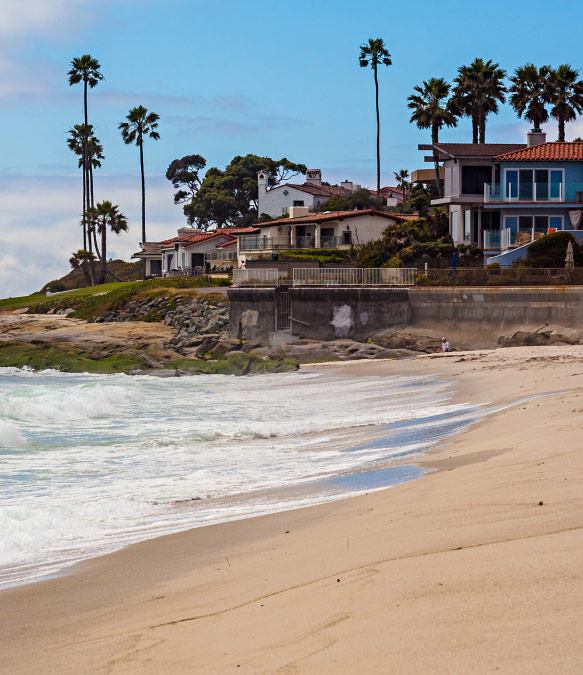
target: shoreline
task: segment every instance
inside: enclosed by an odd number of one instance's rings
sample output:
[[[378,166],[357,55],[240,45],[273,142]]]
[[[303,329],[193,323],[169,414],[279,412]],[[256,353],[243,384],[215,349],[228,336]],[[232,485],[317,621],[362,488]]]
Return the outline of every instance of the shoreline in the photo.
[[[472,608],[485,603],[497,620],[471,613],[469,632],[476,638],[478,626],[504,638],[495,663],[508,666],[512,658],[520,660],[513,672],[539,672],[533,665],[572,673],[581,669],[583,651],[573,641],[573,612],[582,595],[573,578],[562,594],[561,629],[539,634],[532,625],[517,632],[516,643],[505,634],[517,621],[497,587],[505,570],[503,589],[514,597],[513,586],[522,587],[520,575],[508,573],[526,551],[482,558],[477,551],[495,548],[542,546],[545,561],[555,553],[546,540],[558,536],[570,554],[560,556],[562,573],[575,563],[570,540],[581,526],[580,501],[572,474],[545,477],[542,465],[567,464],[575,477],[583,463],[571,449],[578,431],[567,428],[570,414],[583,404],[583,347],[534,347],[482,352],[460,352],[396,362],[366,361],[319,364],[301,369],[333,368],[350,375],[367,374],[414,375],[431,370],[457,383],[453,400],[500,405],[538,394],[558,394],[497,411],[414,460],[415,465],[433,469],[418,479],[366,495],[279,513],[198,528],[153,539],[77,565],[63,576],[1,591],[6,625],[1,631],[9,669],[1,672],[111,672],[112,662],[123,672],[226,672],[240,664],[242,672],[272,672],[293,662],[296,672],[334,672],[339,659],[363,672],[381,672],[383,660],[390,657],[398,672],[416,672],[433,662],[433,672],[470,672],[469,651],[443,632],[442,604],[468,618],[467,606],[457,604],[460,592]],[[543,627],[549,628],[546,593],[532,586],[528,604],[534,618],[544,616]],[[480,583],[493,579],[489,593],[506,608],[502,616],[469,581],[488,568]],[[473,658],[479,653],[488,671],[495,662],[490,635],[472,646]],[[417,621],[415,632],[426,629],[426,650],[405,656],[402,644],[413,646],[413,624]],[[547,426],[553,428],[553,443],[563,441],[563,451],[540,445],[539,438],[548,436]],[[530,647],[535,632],[545,649],[532,648],[530,656],[518,642],[528,634]],[[468,583],[446,596],[437,586],[456,586],[451,570]],[[562,660],[551,662],[552,644],[565,643]],[[541,571],[533,561],[524,573],[545,572],[547,581],[554,575],[545,563]],[[430,594],[427,584],[436,574],[443,579]],[[387,639],[386,625],[392,625],[396,634]],[[448,560],[455,551],[468,560]],[[530,473],[544,475],[533,482]],[[395,573],[403,584],[392,583]],[[219,644],[229,645],[219,654]]]

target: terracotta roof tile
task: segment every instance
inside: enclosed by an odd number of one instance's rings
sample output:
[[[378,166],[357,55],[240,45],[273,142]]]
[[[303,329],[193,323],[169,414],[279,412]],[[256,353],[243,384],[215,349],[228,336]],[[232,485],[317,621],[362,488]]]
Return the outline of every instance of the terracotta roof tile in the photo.
[[[318,185],[311,183],[305,183],[303,184],[286,184],[283,186],[276,186],[279,187],[289,187],[317,196],[325,196],[329,197],[336,196],[345,196],[352,194],[351,191],[339,186],[325,185]]]
[[[388,219],[392,219],[396,221],[403,221],[419,217],[415,214],[398,214],[385,212],[372,209],[367,209],[363,210],[340,211],[325,213],[311,213],[306,216],[291,218],[288,217],[257,224],[257,228],[286,224],[286,225],[297,224],[325,222],[333,220],[352,218],[365,215],[376,215]]]
[[[498,161],[583,161],[583,142],[549,142],[515,151],[502,153],[494,157]]]

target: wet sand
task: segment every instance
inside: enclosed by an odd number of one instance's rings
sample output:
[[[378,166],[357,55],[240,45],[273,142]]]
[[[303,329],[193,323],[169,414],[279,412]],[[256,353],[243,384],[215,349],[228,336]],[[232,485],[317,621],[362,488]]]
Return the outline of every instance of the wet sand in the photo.
[[[0,673],[421,673],[582,673],[581,607],[583,602],[583,346],[517,348],[485,352],[455,353],[402,361],[373,361],[316,366],[349,376],[438,374],[454,383],[456,400],[498,406],[542,395],[493,413],[418,462],[432,471],[420,479],[369,495],[295,511],[192,530],[149,541],[77,566],[66,576],[0,592]]]

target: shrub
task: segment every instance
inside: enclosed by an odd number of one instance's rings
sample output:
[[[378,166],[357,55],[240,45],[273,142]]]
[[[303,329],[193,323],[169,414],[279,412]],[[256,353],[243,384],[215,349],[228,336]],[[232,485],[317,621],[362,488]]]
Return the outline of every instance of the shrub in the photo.
[[[51,293],[55,293],[62,292],[67,290],[65,283],[60,280],[55,280],[46,285],[47,290]]]
[[[574,257],[576,266],[583,265],[583,246],[578,245],[572,234],[565,231],[559,231],[542,237],[531,244],[528,248],[524,266],[544,268],[564,268],[567,248],[570,241],[573,246]]]

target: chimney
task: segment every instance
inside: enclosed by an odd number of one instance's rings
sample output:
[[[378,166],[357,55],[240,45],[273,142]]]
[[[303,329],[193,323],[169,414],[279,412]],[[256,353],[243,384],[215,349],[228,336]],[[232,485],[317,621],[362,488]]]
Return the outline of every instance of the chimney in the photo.
[[[319,169],[313,169],[307,170],[306,179],[306,183],[320,186],[322,185],[321,170]]]
[[[289,218],[293,218],[304,217],[308,216],[309,212],[309,207],[293,206],[289,208]]]
[[[340,183],[341,187],[351,192],[355,190],[353,183],[347,179],[344,181]]]
[[[179,228],[177,232],[178,236],[181,237],[185,237],[193,235],[202,233],[202,229],[198,228],[191,228],[185,227],[183,228]]]
[[[532,129],[527,135],[527,147],[531,147],[539,145],[546,143],[546,133],[540,129]]]

